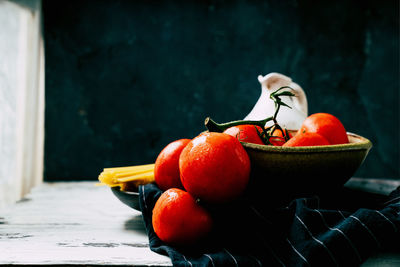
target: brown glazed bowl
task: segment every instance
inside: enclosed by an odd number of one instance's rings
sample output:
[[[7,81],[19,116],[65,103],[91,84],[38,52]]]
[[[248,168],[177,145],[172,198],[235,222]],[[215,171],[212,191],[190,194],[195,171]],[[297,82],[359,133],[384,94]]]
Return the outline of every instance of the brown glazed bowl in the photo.
[[[286,147],[259,145],[250,143],[242,143],[250,158],[251,164],[251,175],[248,193],[263,196],[268,194],[276,196],[280,194],[288,194],[293,197],[311,193],[317,193],[342,187],[352,176],[360,166],[365,159],[373,144],[367,139],[354,133],[347,133],[349,140],[348,144],[320,146],[296,147]]]

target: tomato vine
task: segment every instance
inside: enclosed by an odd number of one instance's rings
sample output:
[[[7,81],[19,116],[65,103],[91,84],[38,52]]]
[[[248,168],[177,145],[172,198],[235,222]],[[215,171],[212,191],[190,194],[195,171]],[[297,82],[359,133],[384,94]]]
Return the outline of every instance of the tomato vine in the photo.
[[[283,137],[284,141],[290,140],[289,133],[287,129],[283,129],[277,122],[277,116],[279,112],[281,106],[291,107],[282,101],[281,96],[296,96],[293,92],[292,88],[288,86],[283,86],[274,92],[270,94],[270,99],[274,101],[275,107],[275,111],[273,115],[262,120],[240,120],[232,121],[224,123],[218,123],[213,120],[208,116],[205,120],[205,127],[211,132],[222,132],[231,127],[241,125],[254,125],[259,135],[265,144],[272,145],[271,138],[282,139]],[[283,136],[277,136],[273,135],[275,130],[281,131]],[[265,124],[271,120],[274,124],[265,128]],[[262,131],[258,130],[256,126],[261,127]],[[290,89],[291,91],[285,89]]]

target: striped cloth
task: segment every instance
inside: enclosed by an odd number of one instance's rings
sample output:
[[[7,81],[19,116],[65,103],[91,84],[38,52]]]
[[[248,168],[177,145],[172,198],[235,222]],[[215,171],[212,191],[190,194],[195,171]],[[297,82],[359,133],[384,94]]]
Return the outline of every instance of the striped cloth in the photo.
[[[156,201],[162,193],[154,183],[139,187],[141,209],[149,239],[150,249],[156,252],[170,257],[174,266],[329,266],[358,266],[375,252],[385,250],[397,243],[400,237],[400,188],[392,193],[389,201],[380,206],[380,202],[372,208],[353,209],[358,206],[363,207],[363,203],[371,202],[369,198],[363,199],[348,192],[337,192],[329,197],[316,196],[294,199],[288,206],[277,209],[267,208],[255,205],[243,199],[229,206],[220,207],[211,210],[215,220],[214,231],[207,240],[195,247],[179,248],[168,246],[159,239],[154,232],[151,222],[151,214]],[[346,209],[346,205],[352,207]]]

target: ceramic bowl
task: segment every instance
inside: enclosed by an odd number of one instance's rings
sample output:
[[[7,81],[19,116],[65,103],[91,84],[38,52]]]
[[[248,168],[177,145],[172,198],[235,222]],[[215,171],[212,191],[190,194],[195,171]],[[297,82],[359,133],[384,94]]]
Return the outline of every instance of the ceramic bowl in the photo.
[[[139,200],[139,195],[138,191],[124,191],[120,190],[120,187],[111,187],[111,190],[116,197],[124,204],[136,210],[140,211]]]
[[[348,133],[349,143],[345,144],[323,146],[291,147],[267,146],[248,143],[242,143],[250,158],[251,164],[251,175],[249,188],[250,194],[270,194],[277,195],[282,193],[286,193],[296,196],[308,193],[319,193],[325,190],[330,190],[341,187],[348,181],[360,166],[365,159],[373,144],[367,139],[359,135],[352,133]]]

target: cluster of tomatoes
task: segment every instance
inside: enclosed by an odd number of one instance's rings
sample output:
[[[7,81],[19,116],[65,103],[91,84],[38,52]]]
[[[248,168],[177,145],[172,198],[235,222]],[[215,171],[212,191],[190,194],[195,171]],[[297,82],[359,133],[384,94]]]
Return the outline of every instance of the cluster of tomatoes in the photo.
[[[205,132],[192,139],[182,139],[171,143],[163,149],[156,160],[154,172],[155,182],[161,190],[165,190],[156,203],[153,212],[152,222],[154,230],[158,237],[165,242],[178,245],[184,245],[193,243],[210,233],[213,223],[211,214],[203,207],[202,203],[213,204],[220,204],[228,202],[238,197],[245,189],[249,180],[250,168],[250,160],[245,150],[239,141],[234,137],[225,133]]]
[[[310,146],[331,145],[348,143],[349,141],[345,128],[338,118],[328,113],[315,113],[306,118],[301,127],[293,137],[291,133],[281,129],[275,129],[269,137],[269,143],[275,146],[291,147],[302,146]],[[245,124],[232,127],[226,130],[225,133],[235,136],[241,141],[243,142],[259,144],[263,145],[265,142],[260,134],[263,130],[258,126]]]
[[[250,160],[240,141],[264,145],[261,135],[262,130],[253,125],[238,125],[226,129],[223,133],[211,132],[205,132],[192,139],[182,139],[172,142],[163,149],[156,160],[154,172],[155,181],[159,188],[164,191],[156,203],[153,212],[152,222],[154,231],[160,239],[167,243],[175,245],[183,245],[192,244],[204,237],[211,231],[213,223],[212,215],[201,203],[214,204],[221,204],[229,202],[240,196],[245,190],[249,180],[250,172]],[[303,122],[302,126],[294,136],[288,134],[286,130],[278,129],[274,131],[270,140],[271,145],[288,147],[326,145],[349,143],[346,131],[341,122],[335,116],[325,113],[317,113],[310,116]]]

